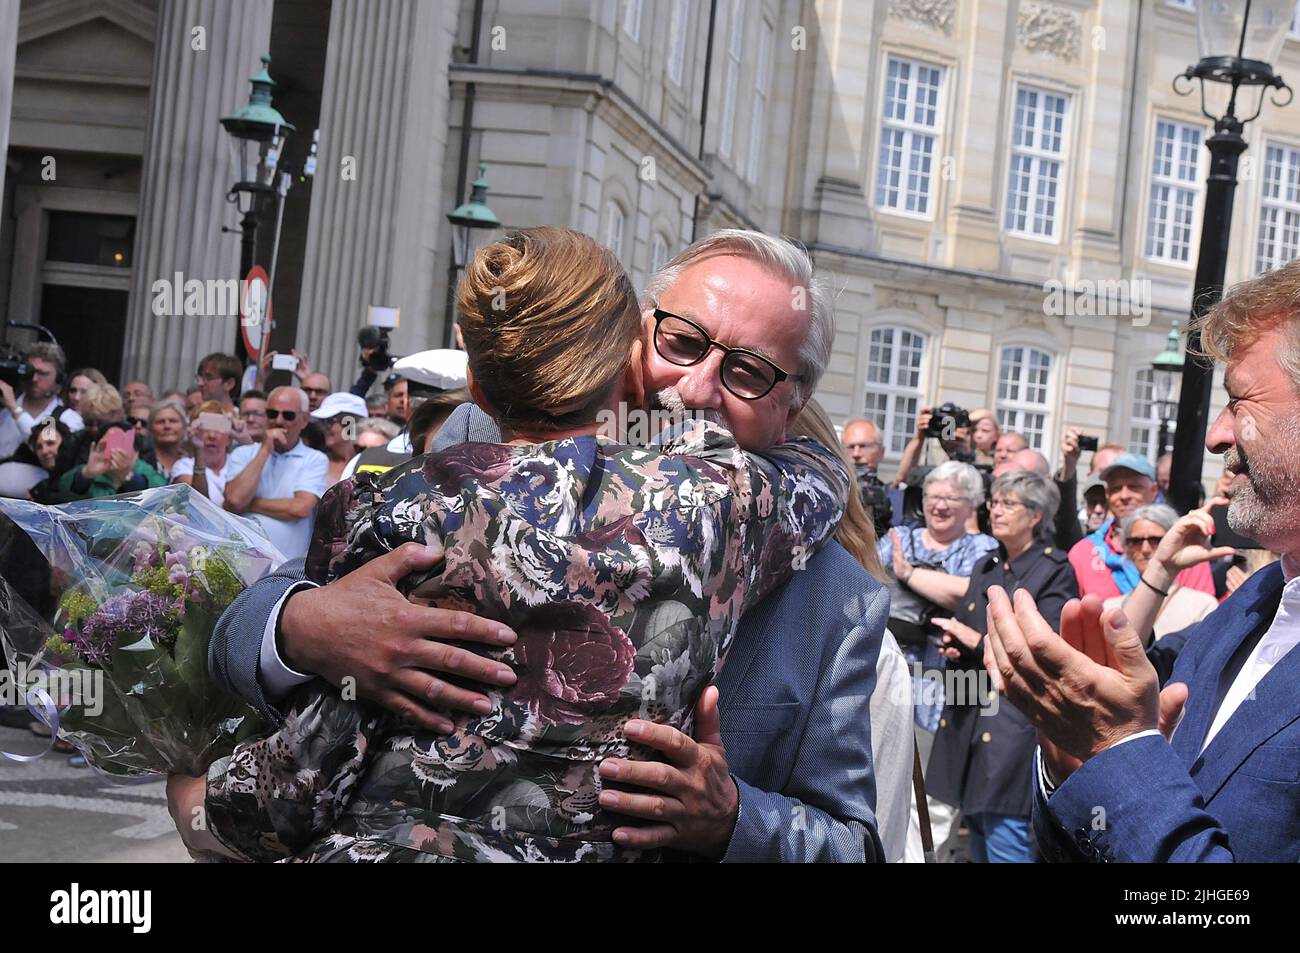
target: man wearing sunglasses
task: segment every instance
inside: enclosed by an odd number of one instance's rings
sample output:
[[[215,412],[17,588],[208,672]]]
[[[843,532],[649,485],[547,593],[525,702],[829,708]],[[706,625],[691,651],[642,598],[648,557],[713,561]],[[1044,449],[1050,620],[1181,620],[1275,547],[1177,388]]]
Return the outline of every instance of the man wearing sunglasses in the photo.
[[[639,743],[662,752],[662,762],[606,762],[600,772],[625,794],[616,809],[630,817],[618,835],[630,846],[665,846],[719,861],[873,861],[882,859],[871,756],[870,706],[888,607],[888,592],[835,542],[808,559],[787,585],[743,617],[725,666],[696,712],[696,738],[662,725],[628,724]],[[649,280],[643,304],[645,381],[654,411],[702,410],[722,416],[743,448],[762,449],[782,442],[829,360],[834,327],[829,294],[815,280],[807,253],[788,242],[755,232],[726,230],[693,244]],[[291,567],[257,583],[229,608],[218,625],[210,658],[215,679],[252,703],[274,724],[276,699],[315,673],[334,683],[350,675],[360,695],[388,704],[436,732],[452,729],[440,709],[471,709],[477,695],[442,681],[443,672],[477,688],[512,684],[516,676],[455,643],[498,644],[497,624],[466,613],[409,605],[395,589],[397,580],[440,559],[432,551],[403,547],[326,586],[313,588]],[[469,404],[452,413],[432,446],[435,451],[459,442],[500,440],[490,419]]]
[[[305,556],[309,545],[316,504],[327,487],[328,461],[325,455],[304,445],[299,438],[308,421],[308,397],[297,387],[279,387],[272,391],[266,403],[267,428],[260,443],[237,447],[229,456],[224,504],[227,510],[251,516],[261,524],[273,544],[287,557],[291,559]]]

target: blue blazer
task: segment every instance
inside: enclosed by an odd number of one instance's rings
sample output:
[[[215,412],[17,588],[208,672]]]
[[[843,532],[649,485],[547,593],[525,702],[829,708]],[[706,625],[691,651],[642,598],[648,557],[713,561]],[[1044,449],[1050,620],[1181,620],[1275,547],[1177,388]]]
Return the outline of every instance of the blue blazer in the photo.
[[[1238,648],[1271,625],[1280,603],[1284,580],[1279,562],[1256,573],[1214,612],[1189,630],[1170,679],[1188,685],[1188,701],[1171,743],[1150,736],[1116,746],[1087,761],[1046,802],[1036,786],[1034,823],[1039,849],[1047,859],[1137,862],[1294,862],[1300,859],[1300,660],[1300,651],[1291,651],[1280,660],[1228,720],[1202,754],[1199,750],[1213,720],[1222,675]]]
[[[811,557],[803,571],[744,616],[717,681],[723,745],[739,794],[739,814],[724,862],[883,862],[883,850],[877,829],[869,709],[879,653],[888,616],[889,592],[838,544],[832,541]],[[270,724],[278,725],[282,718],[265,697],[257,674],[262,636],[276,601],[303,577],[303,560],[295,560],[243,592],[220,618],[210,645],[209,666],[216,683],[253,704]],[[500,434],[479,409],[468,405],[455,410],[436,437],[433,450],[468,440],[495,442]]]

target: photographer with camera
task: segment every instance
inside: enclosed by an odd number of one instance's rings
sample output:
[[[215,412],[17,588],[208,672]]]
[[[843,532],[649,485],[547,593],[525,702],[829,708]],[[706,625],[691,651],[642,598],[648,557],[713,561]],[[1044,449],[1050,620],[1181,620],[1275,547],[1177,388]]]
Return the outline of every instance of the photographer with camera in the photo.
[[[951,460],[966,463],[975,463],[975,455],[971,432],[971,419],[968,411],[949,401],[937,408],[923,407],[918,415],[916,432],[904,449],[896,476],[896,484],[906,483],[908,475],[913,468]],[[927,441],[933,439],[938,445],[927,445]],[[930,456],[940,456],[939,460],[932,460]]]
[[[861,500],[874,527],[878,538],[884,537],[892,524],[892,507],[887,495],[888,487],[879,477],[877,469],[885,453],[882,436],[876,424],[863,418],[857,418],[847,422],[843,429],[842,445],[854,465],[857,483]]]
[[[0,458],[9,458],[29,436],[37,421],[46,417],[55,417],[73,432],[82,429],[82,422],[75,412],[63,408],[58,393],[66,375],[66,359],[59,345],[48,342],[39,342],[29,347],[18,367],[21,376],[16,378],[0,377],[0,400],[5,406],[0,412]],[[21,396],[16,396],[14,388],[20,382],[23,386]]]

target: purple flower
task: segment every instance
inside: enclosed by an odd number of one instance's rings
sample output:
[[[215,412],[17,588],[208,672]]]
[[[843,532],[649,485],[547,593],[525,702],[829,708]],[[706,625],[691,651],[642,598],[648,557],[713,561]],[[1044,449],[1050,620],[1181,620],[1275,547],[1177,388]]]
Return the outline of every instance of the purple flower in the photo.
[[[81,625],[80,632],[71,631],[65,634],[65,639],[75,646],[78,653],[88,662],[102,666],[110,659],[116,637],[123,633],[135,633],[155,643],[170,641],[173,637],[178,614],[173,603],[146,590],[117,593],[104,601]]]

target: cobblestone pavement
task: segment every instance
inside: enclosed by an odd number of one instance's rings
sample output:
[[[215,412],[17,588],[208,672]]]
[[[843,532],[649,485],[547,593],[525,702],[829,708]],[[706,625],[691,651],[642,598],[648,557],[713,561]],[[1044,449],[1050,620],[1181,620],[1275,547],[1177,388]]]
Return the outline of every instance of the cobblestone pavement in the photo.
[[[0,756],[0,862],[118,862],[135,863],[190,862],[168,813],[163,781],[124,786],[111,784],[84,767],[72,767],[66,754],[51,752],[36,762],[16,763]],[[0,727],[0,750],[21,754],[34,753],[45,742],[25,730]]]

